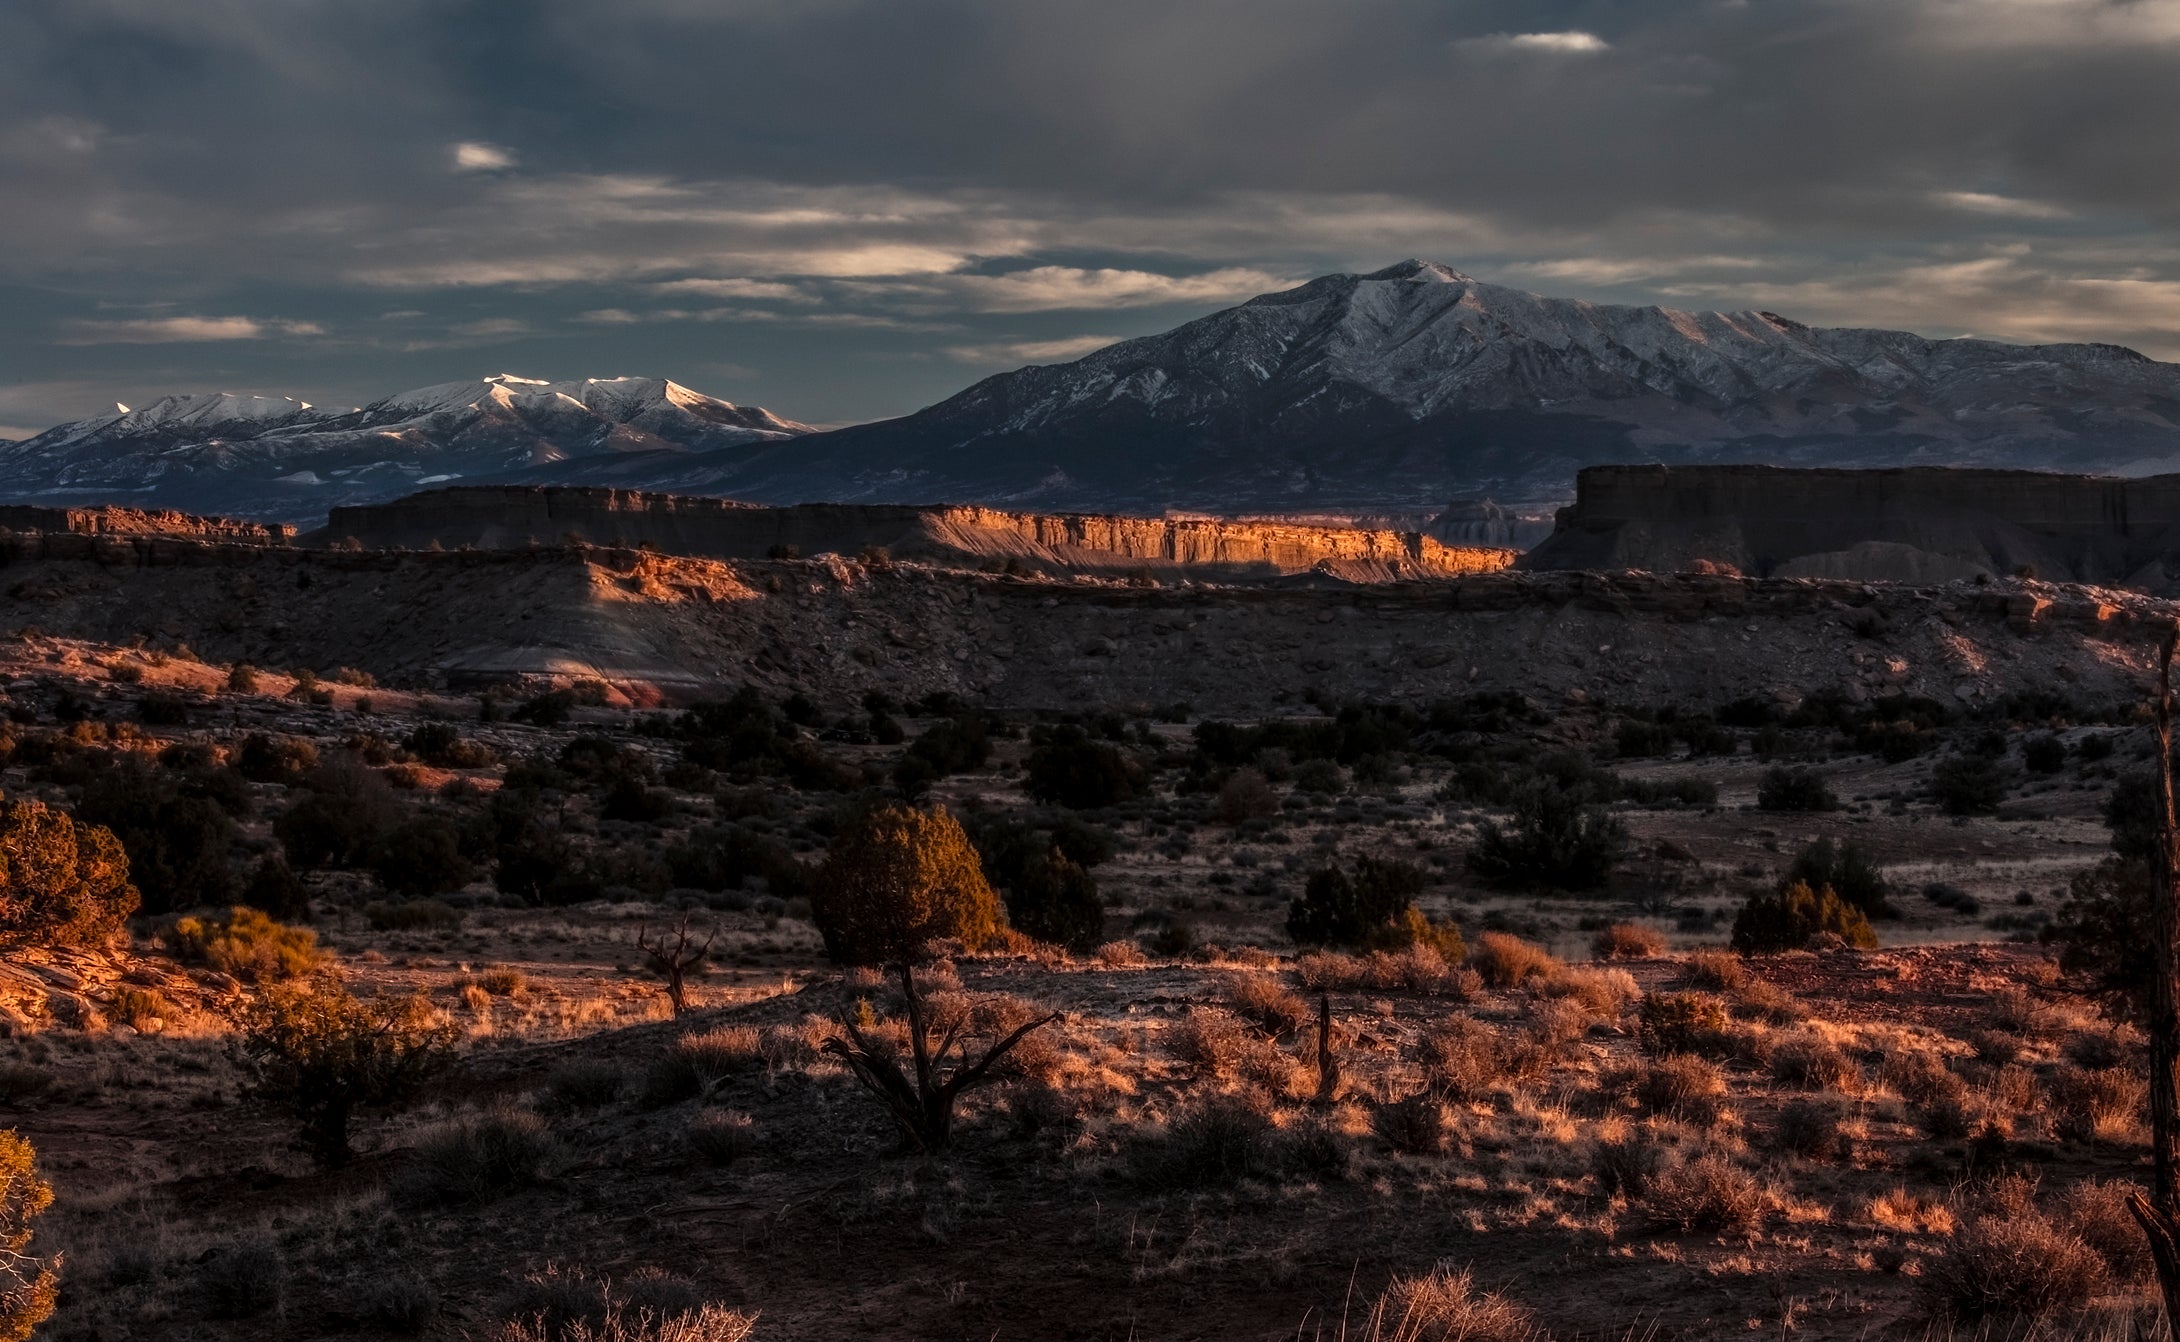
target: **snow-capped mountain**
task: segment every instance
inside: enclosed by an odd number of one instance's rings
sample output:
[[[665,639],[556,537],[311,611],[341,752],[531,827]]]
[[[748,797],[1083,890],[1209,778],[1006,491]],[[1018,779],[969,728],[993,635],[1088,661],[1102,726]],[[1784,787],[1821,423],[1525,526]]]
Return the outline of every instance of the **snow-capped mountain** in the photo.
[[[1003,373],[906,418],[846,429],[724,463],[689,461],[689,479],[752,499],[988,500],[1048,507],[1252,509],[1417,504],[1482,493],[1517,501],[1568,499],[1579,466],[1628,461],[1725,461],[1836,465],[1977,464],[2133,473],[2180,468],[2180,368],[2110,344],[2022,346],[1876,330],[1815,329],[1767,312],[1690,312],[1553,299],[1486,283],[1439,265],[1410,261],[1367,275],[1331,275],[1146,338],[1123,341],[1072,363]]]
[[[516,474],[544,465],[639,454],[664,461],[724,451],[730,453],[809,433],[806,425],[697,393],[669,380],[627,377],[558,383],[498,375],[400,393],[359,408],[330,410],[287,398],[219,393],[171,396],[141,408],[61,425],[20,443],[0,444],[0,494],[18,501],[127,503],[251,517],[302,519],[320,516],[332,505],[396,497],[420,485]]]

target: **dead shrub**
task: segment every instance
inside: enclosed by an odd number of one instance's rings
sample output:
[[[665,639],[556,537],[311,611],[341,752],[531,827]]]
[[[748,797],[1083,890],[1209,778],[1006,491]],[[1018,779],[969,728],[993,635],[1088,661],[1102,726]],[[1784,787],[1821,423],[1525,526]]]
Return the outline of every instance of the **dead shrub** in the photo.
[[[416,1207],[477,1204],[542,1181],[545,1168],[557,1154],[557,1146],[543,1121],[533,1114],[513,1109],[496,1109],[452,1119],[425,1130],[418,1138],[409,1163],[395,1179],[391,1191],[397,1202]]]
[[[1665,940],[1662,934],[1648,925],[1633,923],[1614,923],[1599,932],[1592,943],[1593,957],[1600,960],[1624,960],[1652,958],[1665,952]]]
[[[1650,1060],[1638,1076],[1635,1093],[1638,1101],[1649,1112],[1669,1114],[1706,1127],[1716,1124],[1727,1088],[1723,1071],[1715,1064],[1693,1055],[1676,1054]]]
[[[1260,1042],[1233,1014],[1215,1008],[1193,1007],[1165,1030],[1165,1043],[1167,1052],[1199,1078],[1229,1079],[1240,1067],[1252,1044]]]
[[[2135,1286],[2151,1282],[2156,1267],[2144,1234],[2127,1206],[2129,1194],[2141,1191],[2137,1185],[2121,1180],[2084,1179],[2069,1186],[2060,1199],[2060,1223],[2102,1258],[2112,1279],[2124,1285]]]
[[[1776,1196],[1757,1176],[1722,1153],[1710,1152],[1679,1163],[1668,1163],[1655,1174],[1641,1203],[1652,1223],[1686,1232],[1699,1231],[1712,1232],[1753,1229],[1776,1204]]]
[[[1841,1113],[1836,1105],[1820,1100],[1793,1100],[1781,1109],[1774,1132],[1775,1143],[1779,1149],[1813,1160],[1824,1161],[1844,1159],[1851,1154],[1852,1143],[1845,1132]]]
[[[1916,1107],[1917,1123],[1927,1135],[1938,1141],[1956,1141],[1967,1137],[1975,1126],[1976,1113],[1964,1090],[1958,1093],[1941,1094]]]
[[[1458,1102],[1482,1100],[1501,1088],[1528,1085],[1541,1080],[1549,1071],[1550,1055],[1528,1041],[1513,1040],[1494,1027],[1466,1016],[1455,1016],[1440,1023],[1417,1042],[1419,1060],[1430,1088],[1441,1097]]]
[[[1959,1316],[1975,1318],[1991,1314],[2041,1315],[2063,1307],[2082,1305],[2101,1290],[2108,1277],[2104,1260],[2076,1234],[2060,1227],[2031,1207],[1982,1214],[1967,1222],[1944,1255],[1925,1267],[1925,1281],[1940,1304]]]
[[[1924,1107],[1941,1101],[1965,1102],[1967,1090],[1965,1082],[1949,1069],[1942,1058],[1928,1051],[1910,1050],[1892,1053],[1879,1065],[1879,1081],[1884,1087],[1911,1104]]]
[[[1804,1034],[1782,1042],[1771,1052],[1771,1073],[1776,1080],[1806,1090],[1828,1090],[1853,1093],[1862,1086],[1862,1070],[1832,1041],[1820,1035]]]
[[[1262,1173],[1268,1167],[1274,1131],[1268,1102],[1253,1093],[1210,1095],[1183,1104],[1159,1130],[1142,1138],[1132,1153],[1129,1172],[1137,1183],[1149,1189],[1181,1189],[1219,1185]]]
[[[1503,932],[1484,932],[1478,936],[1476,946],[1468,955],[1468,966],[1480,974],[1488,986],[1501,989],[1517,987],[1534,978],[1539,978],[1564,968],[1563,963],[1543,948]]]
[[[1868,1218],[1879,1226],[1905,1233],[1949,1235],[1955,1230],[1955,1219],[1951,1210],[1941,1202],[1921,1196],[1901,1186],[1875,1196],[1867,1207]]]
[[[1736,955],[1722,951],[1696,951],[1687,958],[1682,977],[1683,986],[1715,992],[1732,992],[1743,988],[1749,978],[1746,966]]]
[[[625,1078],[620,1066],[604,1060],[583,1059],[567,1062],[554,1069],[547,1079],[546,1094],[555,1106],[568,1110],[595,1108],[611,1103],[619,1097]]]
[[[2049,1090],[2054,1132],[2065,1139],[2082,1142],[2127,1142],[2139,1135],[2148,1099],[2147,1083],[2141,1075],[2126,1067],[2089,1069],[2066,1067],[2053,1074]]]
[[[753,1153],[757,1145],[755,1123],[748,1114],[732,1110],[706,1109],[692,1118],[686,1130],[686,1138],[692,1153],[710,1165],[725,1167]]]
[[[1586,1035],[1592,1021],[1592,1014],[1576,1001],[1565,999],[1548,999],[1538,1004],[1530,1017],[1529,1038],[1556,1057],[1563,1056],[1569,1046]]]
[[[1647,1193],[1653,1180],[1665,1163],[1665,1151],[1647,1131],[1637,1130],[1597,1140],[1590,1150],[1590,1170],[1601,1192],[1608,1197],[1641,1198]]]
[[[1790,993],[1767,979],[1752,976],[1741,986],[1730,993],[1729,1004],[1734,1015],[1744,1019],[1760,1020],[1773,1025],[1787,1025],[1807,1020],[1811,1014],[1808,1007]]]
[[[1310,1020],[1311,1010],[1300,997],[1285,990],[1274,976],[1263,974],[1235,974],[1227,980],[1225,995],[1226,1006],[1236,1015],[1275,1036],[1293,1033]]]
[[[1136,942],[1125,940],[1116,940],[1101,944],[1092,953],[1092,959],[1101,966],[1107,968],[1130,968],[1139,967],[1146,963],[1146,957]]]
[[[1470,1270],[1455,1271],[1444,1262],[1425,1275],[1395,1278],[1374,1306],[1364,1335],[1365,1342],[1544,1342],[1548,1337],[1530,1310],[1499,1293],[1476,1290]]]
[[[1273,1133],[1272,1142],[1275,1159],[1281,1168],[1298,1172],[1318,1180],[1345,1181],[1358,1177],[1358,1154],[1354,1143],[1331,1114],[1313,1113],[1291,1127]]]
[[[1311,952],[1295,962],[1300,984],[1310,991],[1400,991],[1470,1000],[1482,990],[1482,978],[1471,969],[1454,967],[1432,946],[1417,944],[1393,952],[1379,951],[1360,956],[1331,952]]]
[[[2029,1036],[2038,1032],[2048,1018],[2048,1013],[2026,989],[2008,986],[1991,993],[1985,1013],[1986,1024],[1992,1029],[2015,1035]]]
[[[1436,1155],[1445,1152],[1451,1137],[1448,1111],[1442,1100],[1427,1090],[1377,1107],[1372,1116],[1372,1129],[1398,1152],[1414,1155]]]

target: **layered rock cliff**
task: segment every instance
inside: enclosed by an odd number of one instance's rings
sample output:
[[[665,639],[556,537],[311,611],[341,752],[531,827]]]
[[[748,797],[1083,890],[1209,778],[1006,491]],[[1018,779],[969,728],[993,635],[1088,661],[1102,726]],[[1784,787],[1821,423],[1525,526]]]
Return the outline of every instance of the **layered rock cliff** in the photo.
[[[271,524],[197,515],[171,510],[144,510],[109,506],[76,508],[0,505],[0,530],[34,533],[50,532],[83,535],[120,535],[161,536],[243,544],[287,545],[294,540],[297,528],[287,524]]]
[[[1452,546],[1415,532],[1265,522],[1006,512],[982,507],[812,504],[766,509],[710,498],[587,488],[459,487],[421,493],[392,503],[336,509],[313,543],[371,548],[508,548],[569,542],[651,548],[663,553],[731,559],[786,553],[859,555],[875,546],[893,557],[975,567],[1009,565],[1044,572],[1112,573],[1182,571],[1204,578],[1247,579],[1315,572],[1355,581],[1436,578],[1507,568],[1515,556],[1504,548]]]
[[[1756,575],[1925,583],[2028,572],[2048,580],[2119,585],[2163,594],[2180,588],[2180,475],[2129,479],[1981,469],[1805,470],[1752,466],[1604,466],[1581,471],[1575,504],[1562,511],[1554,534],[1526,555],[1521,566],[1534,569],[1630,569],[1664,571],[1718,568]]]

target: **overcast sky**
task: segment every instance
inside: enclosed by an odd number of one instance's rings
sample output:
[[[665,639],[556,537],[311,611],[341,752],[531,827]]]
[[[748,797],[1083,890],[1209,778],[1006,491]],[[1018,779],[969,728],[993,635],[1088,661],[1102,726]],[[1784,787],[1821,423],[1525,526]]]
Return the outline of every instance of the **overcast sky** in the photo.
[[[2106,340],[2180,360],[2180,0],[1599,0],[611,0],[7,0],[0,21],[0,435],[188,389],[278,392],[343,406],[413,386],[504,371],[549,378],[649,373],[821,424],[901,414],[1021,362],[1057,362],[1312,275],[1423,257],[1505,284],[1602,301],[1775,310],[1806,321],[2031,340]]]

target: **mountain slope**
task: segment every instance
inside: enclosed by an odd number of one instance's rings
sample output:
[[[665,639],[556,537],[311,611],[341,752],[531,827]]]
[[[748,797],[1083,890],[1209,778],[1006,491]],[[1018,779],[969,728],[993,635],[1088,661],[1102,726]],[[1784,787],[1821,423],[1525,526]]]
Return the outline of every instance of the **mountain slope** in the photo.
[[[332,506],[399,496],[422,484],[523,471],[553,463],[602,459],[626,453],[669,459],[736,450],[806,434],[808,428],[755,407],[739,407],[662,379],[618,378],[556,383],[501,375],[404,392],[349,411],[331,411],[286,398],[210,394],[167,397],[147,407],[55,427],[26,441],[0,445],[0,492],[11,498],[59,503],[116,502],[288,520],[321,516]]]
[[[1895,331],[1814,329],[1766,312],[1700,313],[1558,300],[1481,282],[1441,266],[1411,261],[1372,274],[1331,276],[1064,364],[1000,374],[907,418],[847,429],[734,461],[690,460],[688,477],[756,499],[978,500],[1055,507],[1267,508],[1416,503],[1484,491],[1515,499],[1566,498],[1578,466],[1608,462],[1721,460],[1816,464],[1980,464],[2092,470],[2147,469],[2180,456],[2180,369],[2112,345],[2015,346],[1980,340],[1934,340]]]

